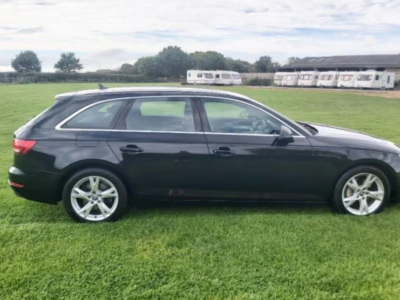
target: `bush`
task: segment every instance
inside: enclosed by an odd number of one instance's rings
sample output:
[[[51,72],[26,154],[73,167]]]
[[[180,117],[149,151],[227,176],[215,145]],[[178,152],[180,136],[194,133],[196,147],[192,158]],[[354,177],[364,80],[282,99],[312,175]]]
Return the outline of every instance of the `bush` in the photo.
[[[273,82],[272,81],[271,79],[264,79],[258,78],[254,78],[245,82],[245,85],[252,86],[271,86]]]

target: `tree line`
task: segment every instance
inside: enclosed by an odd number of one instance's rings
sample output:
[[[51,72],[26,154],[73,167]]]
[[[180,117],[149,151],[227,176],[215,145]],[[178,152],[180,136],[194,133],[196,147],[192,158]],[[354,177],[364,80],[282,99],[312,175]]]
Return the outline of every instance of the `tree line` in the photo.
[[[41,72],[42,68],[42,63],[39,59],[36,53],[30,50],[20,52],[15,58],[11,60],[11,65],[14,70],[19,73],[30,73]],[[73,73],[79,71],[83,69],[83,65],[80,63],[80,59],[75,57],[75,53],[71,52],[62,53],[59,60],[54,66],[56,72],[65,73]]]
[[[212,51],[198,51],[191,53],[187,53],[177,46],[168,46],[161,50],[157,55],[144,57],[137,60],[134,64],[124,63],[116,70],[98,70],[99,73],[105,72],[117,74],[138,75],[148,78],[178,78],[186,76],[187,69],[212,70],[230,70],[242,73],[274,72],[282,66],[273,60],[271,56],[261,56],[257,61],[253,63],[243,60],[227,57],[218,52]],[[11,65],[17,72],[22,73],[41,72],[41,63],[36,53],[32,51],[28,50],[20,53],[11,61]],[[59,61],[54,66],[57,72],[66,73],[73,73],[82,70],[83,66],[73,52],[62,53]],[[287,63],[293,63],[300,59],[296,57],[290,57]]]
[[[270,56],[261,56],[257,61],[253,63],[243,60],[227,57],[218,52],[212,51],[187,53],[177,46],[167,46],[155,56],[142,57],[133,64],[126,63],[122,64],[118,71],[124,74],[135,74],[153,78],[160,77],[178,78],[186,75],[187,69],[210,70],[230,70],[242,73],[255,73],[274,72],[282,66]],[[289,57],[287,64],[301,60],[297,57]]]

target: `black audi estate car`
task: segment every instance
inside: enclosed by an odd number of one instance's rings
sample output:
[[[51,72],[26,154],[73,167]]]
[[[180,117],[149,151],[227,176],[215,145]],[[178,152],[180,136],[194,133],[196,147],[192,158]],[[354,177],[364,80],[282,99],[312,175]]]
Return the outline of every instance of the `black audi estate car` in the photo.
[[[9,184],[16,194],[26,199],[53,204],[62,200],[68,214],[77,221],[92,222],[116,220],[123,214],[130,200],[151,198],[166,200],[233,200],[248,201],[255,200],[329,202],[337,212],[363,216],[380,212],[390,200],[398,197],[400,178],[400,149],[391,142],[353,131],[334,127],[293,121],[262,104],[242,95],[218,90],[161,87],[155,88],[112,88],[69,93],[56,96],[55,104],[17,130],[13,139],[14,162],[9,171]]]

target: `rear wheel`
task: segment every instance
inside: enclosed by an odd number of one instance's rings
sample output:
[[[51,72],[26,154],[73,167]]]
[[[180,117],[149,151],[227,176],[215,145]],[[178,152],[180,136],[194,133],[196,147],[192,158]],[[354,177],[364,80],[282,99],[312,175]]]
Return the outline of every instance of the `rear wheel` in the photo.
[[[336,185],[333,198],[333,203],[335,210],[341,213],[348,213],[353,215],[362,216],[378,213],[384,209],[390,198],[390,187],[389,182],[384,173],[375,167],[361,166],[362,167],[357,167],[347,172],[341,177]]]
[[[84,222],[96,222],[115,221],[122,215],[127,205],[127,195],[125,187],[121,180],[114,174],[106,170],[91,168],[79,172],[73,175],[65,184],[63,192],[63,200],[64,206],[67,212],[74,220]]]

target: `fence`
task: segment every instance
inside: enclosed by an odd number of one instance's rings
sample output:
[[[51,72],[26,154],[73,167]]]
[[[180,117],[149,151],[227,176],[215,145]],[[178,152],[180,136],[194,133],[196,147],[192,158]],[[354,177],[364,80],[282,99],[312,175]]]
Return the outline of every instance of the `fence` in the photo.
[[[6,83],[10,84],[21,83],[58,83],[79,82],[83,83],[88,82],[122,82],[126,83],[141,82],[154,82],[159,80],[150,79],[143,76],[137,75],[112,74],[92,73],[23,73],[25,74],[17,73],[0,73],[0,83]]]

